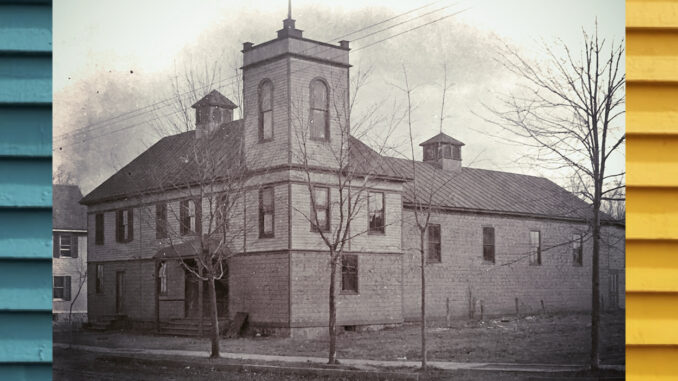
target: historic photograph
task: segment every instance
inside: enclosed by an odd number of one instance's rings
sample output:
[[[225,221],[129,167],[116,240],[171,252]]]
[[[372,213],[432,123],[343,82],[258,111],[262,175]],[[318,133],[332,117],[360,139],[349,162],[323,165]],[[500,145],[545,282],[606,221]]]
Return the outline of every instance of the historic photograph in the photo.
[[[115,1],[59,0],[54,4],[54,207],[53,232],[54,380],[389,380],[393,379],[450,380],[623,379],[625,366],[625,78],[624,1],[566,2],[528,0],[348,1],[283,0]]]

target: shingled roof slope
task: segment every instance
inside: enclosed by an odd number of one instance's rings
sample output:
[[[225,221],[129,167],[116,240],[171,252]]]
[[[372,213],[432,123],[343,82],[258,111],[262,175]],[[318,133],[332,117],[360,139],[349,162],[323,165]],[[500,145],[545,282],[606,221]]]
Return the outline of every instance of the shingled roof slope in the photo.
[[[416,162],[418,200],[428,200],[428,196],[432,194],[432,205],[439,207],[471,211],[488,211],[502,213],[564,218],[585,219],[589,217],[591,212],[590,205],[548,179],[541,177],[482,169],[463,167],[458,171],[452,172],[443,170],[424,162]],[[389,165],[397,172],[413,178],[412,161],[398,158],[387,158]],[[404,184],[403,203],[415,203],[415,183],[411,181]]]
[[[223,124],[209,136],[208,140],[200,140],[196,139],[194,130],[170,136],[164,137],[134,159],[128,164],[105,181],[82,199],[81,204],[90,204],[123,198],[132,195],[170,188],[173,184],[186,184],[198,175],[195,162],[191,159],[194,155],[196,144],[208,143],[211,151],[218,151],[226,154],[239,152],[242,135],[243,123],[241,119],[233,122]],[[228,166],[223,166],[224,174],[228,172]],[[235,158],[229,157],[226,161],[234,162]]]
[[[437,135],[429,139],[422,143],[420,143],[420,146],[423,146],[428,145],[434,143],[447,143],[458,146],[462,146],[466,145],[464,143],[441,132]]]
[[[87,208],[79,203],[82,197],[82,193],[77,185],[73,185],[53,184],[53,229],[74,230],[87,230]]]

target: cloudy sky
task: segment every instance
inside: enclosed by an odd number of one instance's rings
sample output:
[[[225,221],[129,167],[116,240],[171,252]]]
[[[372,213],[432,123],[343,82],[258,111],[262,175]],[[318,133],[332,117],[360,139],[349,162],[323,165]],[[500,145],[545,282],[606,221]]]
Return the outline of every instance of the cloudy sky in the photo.
[[[371,68],[373,72],[358,98],[364,110],[376,103],[403,105],[403,95],[394,87],[403,83],[403,65],[414,88],[416,142],[422,141],[438,133],[443,65],[447,66],[449,82],[453,84],[448,94],[444,132],[466,143],[464,154],[465,164],[484,168],[543,175],[562,183],[557,174],[550,174],[514,161],[525,152],[483,132],[493,128],[476,115],[483,112],[482,104],[494,104],[496,93],[511,93],[516,80],[497,62],[497,48],[504,43],[509,45],[531,60],[543,60],[542,44],[560,41],[576,51],[582,44],[582,28],[591,31],[597,19],[599,35],[617,42],[624,39],[624,1],[579,1],[536,0],[418,1],[354,0],[334,1],[293,0],[293,17],[306,38],[335,43],[340,37],[350,33],[352,71]],[[217,89],[233,98],[233,76],[241,58],[242,42],[260,43],[272,39],[287,14],[287,1],[173,0],[116,1],[60,0],[54,4],[54,167],[81,186],[85,194],[161,137],[152,122],[174,111],[164,100],[173,98],[172,79],[186,70],[217,62],[224,75]],[[404,125],[397,128],[393,137],[394,144],[402,146],[407,130]],[[623,155],[614,166],[624,168]],[[376,26],[372,25],[399,15],[396,19]]]

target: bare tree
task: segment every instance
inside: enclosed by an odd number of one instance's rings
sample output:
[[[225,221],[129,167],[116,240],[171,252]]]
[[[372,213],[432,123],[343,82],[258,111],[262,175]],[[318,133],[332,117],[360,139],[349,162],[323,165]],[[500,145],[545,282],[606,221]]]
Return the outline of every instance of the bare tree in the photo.
[[[351,116],[360,89],[365,83],[371,70],[357,72],[353,77],[349,86],[351,96],[349,100],[349,89],[339,83],[329,85],[327,106],[326,121],[321,122],[322,115],[314,115],[308,116],[307,101],[302,98],[292,101],[292,120],[296,125],[294,158],[300,165],[301,178],[310,195],[312,210],[293,207],[293,210],[303,216],[313,227],[313,231],[317,232],[328,252],[330,268],[328,298],[329,319],[328,323],[329,343],[328,363],[333,364],[337,363],[336,347],[337,323],[336,319],[337,311],[336,303],[337,295],[337,268],[343,265],[344,252],[350,241],[360,235],[367,234],[368,230],[356,228],[354,222],[365,211],[369,196],[369,189],[377,184],[377,174],[383,173],[384,165],[381,154],[388,148],[386,144],[398,117],[398,113],[393,113],[385,122],[386,126],[374,150],[358,140],[367,137],[367,132],[385,119],[375,117],[380,106],[376,104],[351,122]],[[332,126],[331,138],[324,136],[331,144],[319,144],[311,129],[318,126],[319,122]],[[324,176],[331,185],[332,202],[316,191],[317,185],[323,183],[320,176]],[[385,229],[383,217],[374,223]],[[390,221],[389,224],[399,224],[401,221]],[[324,202],[328,203],[324,209],[320,207]]]
[[[549,67],[530,62],[516,51],[507,46],[500,52],[501,63],[525,83],[518,92],[500,97],[501,107],[486,106],[494,117],[484,119],[502,128],[507,140],[518,141],[531,151],[527,157],[550,169],[571,171],[579,183],[580,195],[591,203],[591,212],[588,218],[593,241],[591,339],[592,346],[590,361],[592,369],[599,368],[600,301],[599,266],[601,227],[601,207],[605,201],[624,200],[614,192],[624,188],[624,172],[607,174],[608,163],[623,149],[625,140],[623,120],[619,120],[624,113],[624,43],[611,43],[599,38],[596,25],[594,35],[583,32],[584,46],[580,54],[575,54],[568,46],[561,44],[563,55],[559,55],[550,47],[545,48]]]
[[[435,211],[434,199],[439,192],[446,187],[453,176],[450,176],[436,184],[424,184],[422,177],[417,175],[418,171],[415,153],[415,145],[413,133],[413,123],[412,116],[413,106],[412,97],[414,89],[410,85],[406,69],[403,65],[404,87],[395,86],[406,94],[407,106],[407,122],[409,137],[409,144],[411,160],[411,184],[409,197],[414,207],[414,221],[409,221],[416,230],[419,237],[418,251],[420,255],[421,303],[421,367],[425,370],[427,366],[426,306],[426,277],[427,253],[426,249],[427,239],[427,234],[429,234],[431,217]],[[440,122],[439,128],[442,134],[446,112],[445,103],[447,92],[451,87],[447,80],[447,66],[443,65],[444,73],[442,87]],[[438,147],[435,154],[442,155],[442,147]]]
[[[252,221],[246,223],[245,212],[246,194],[254,188],[248,182],[249,175],[246,166],[242,123],[225,121],[221,122],[226,113],[221,110],[211,109],[201,117],[214,121],[214,112],[220,112],[219,121],[211,127],[206,127],[199,131],[194,120],[192,105],[220,81],[215,67],[205,67],[204,75],[189,70],[183,77],[183,82],[177,80],[175,84],[174,111],[171,118],[157,119],[157,131],[183,132],[190,134],[180,145],[173,147],[179,163],[155,163],[145,176],[154,184],[143,191],[142,198],[155,201],[156,209],[146,208],[145,222],[157,229],[158,238],[170,248],[168,257],[176,259],[191,277],[199,282],[200,332],[203,328],[202,281],[207,282],[209,295],[209,315],[211,323],[211,358],[218,358],[220,333],[216,285],[226,274],[227,260],[241,250],[244,236],[256,226]],[[160,292],[159,273],[162,261],[156,265],[157,294]]]

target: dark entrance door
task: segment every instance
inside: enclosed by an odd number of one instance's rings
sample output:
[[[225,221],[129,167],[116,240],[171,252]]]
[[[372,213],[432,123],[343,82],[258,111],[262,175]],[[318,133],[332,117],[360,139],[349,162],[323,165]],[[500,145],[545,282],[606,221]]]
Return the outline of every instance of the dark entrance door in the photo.
[[[188,271],[185,271],[185,316],[188,318],[198,318],[200,314],[200,292],[199,287],[202,282],[202,301],[203,317],[210,317],[210,299],[209,282],[199,280],[195,275]],[[228,317],[228,290],[227,271],[223,278],[215,281],[215,285],[217,305],[217,313],[218,317]]]
[[[115,302],[115,310],[116,314],[123,314],[123,306],[124,284],[124,272],[119,270],[116,274]]]

